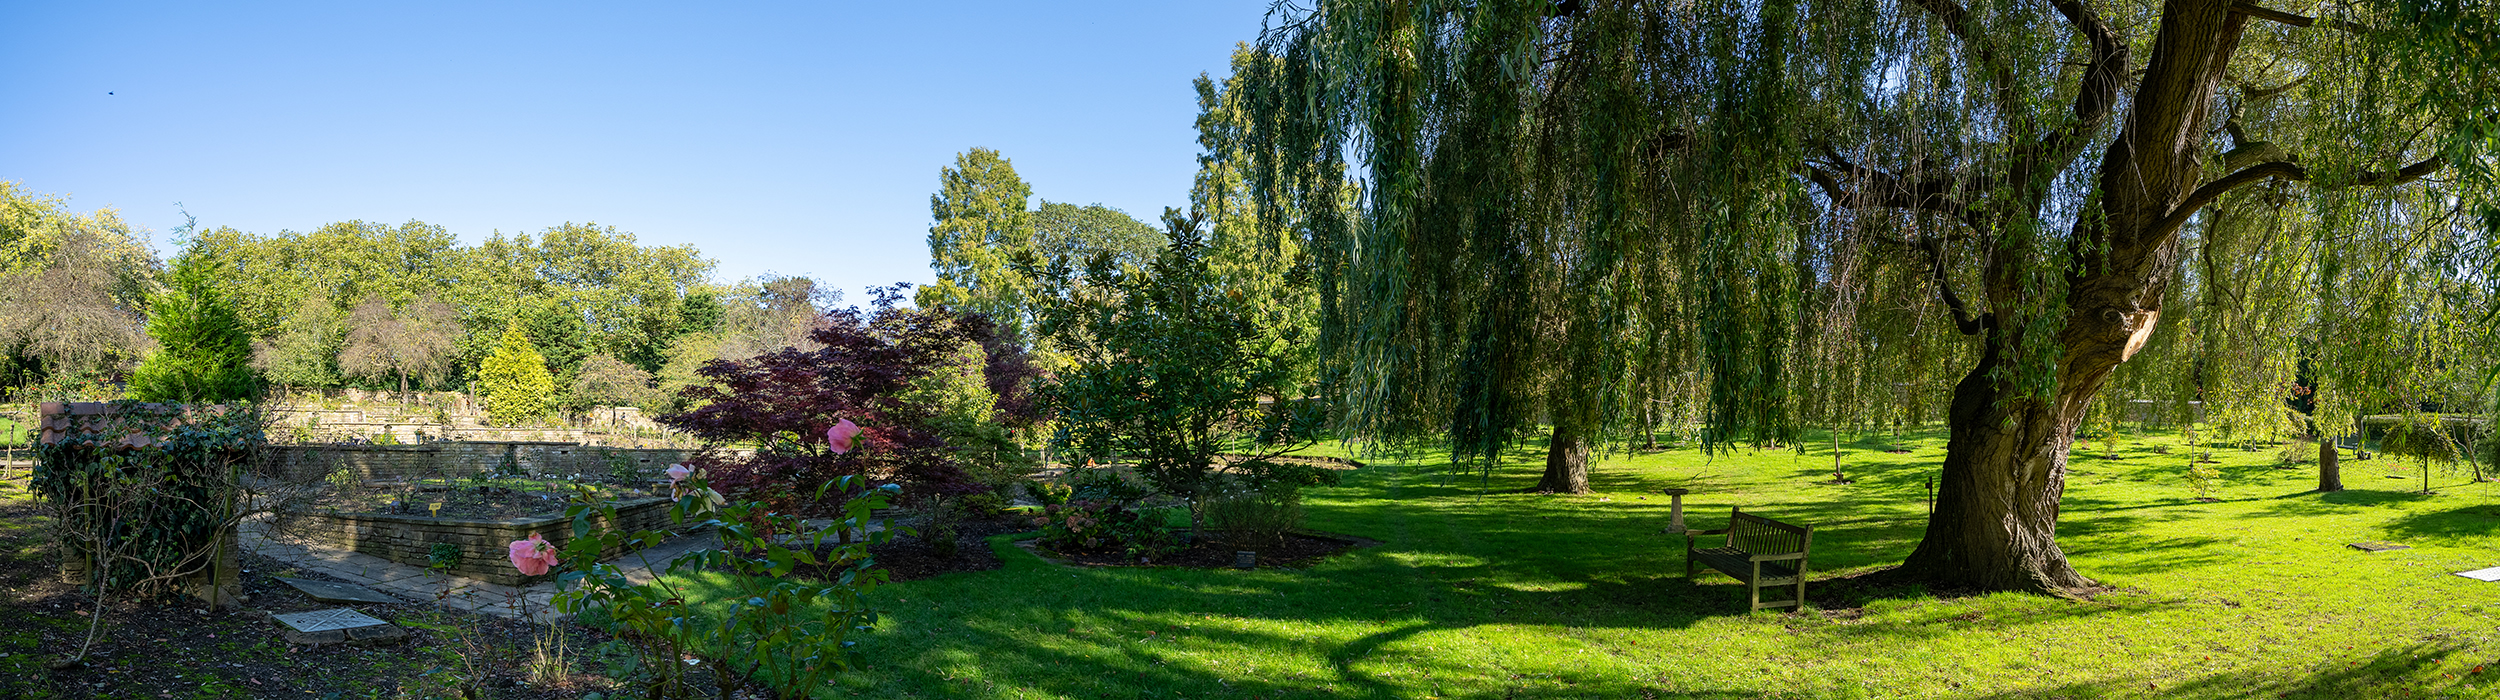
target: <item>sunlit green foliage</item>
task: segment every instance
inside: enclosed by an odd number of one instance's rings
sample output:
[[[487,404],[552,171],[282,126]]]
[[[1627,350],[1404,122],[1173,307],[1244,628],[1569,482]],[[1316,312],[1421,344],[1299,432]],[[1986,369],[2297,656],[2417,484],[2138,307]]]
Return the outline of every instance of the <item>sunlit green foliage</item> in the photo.
[[[538,418],[546,412],[554,399],[555,384],[544,359],[518,323],[506,327],[498,344],[477,370],[478,386],[490,418],[498,424],[513,425]]]
[[[130,398],[145,402],[221,404],[253,400],[261,394],[261,380],[253,371],[250,340],[233,308],[210,280],[217,272],[197,256],[186,256],[170,271],[167,290],[156,295],[150,305],[147,330],[157,346],[131,373],[127,390]]]
[[[957,156],[955,165],[941,169],[939,192],[930,197],[931,216],[935,221],[929,231],[928,244],[938,283],[919,289],[914,302],[923,307],[951,307],[963,312],[988,314],[1007,337],[1023,339],[1030,309],[1031,280],[1017,265],[1019,256],[1031,256],[1034,242],[1032,214],[1026,209],[1031,190],[1004,156],[988,148],[974,148]]]

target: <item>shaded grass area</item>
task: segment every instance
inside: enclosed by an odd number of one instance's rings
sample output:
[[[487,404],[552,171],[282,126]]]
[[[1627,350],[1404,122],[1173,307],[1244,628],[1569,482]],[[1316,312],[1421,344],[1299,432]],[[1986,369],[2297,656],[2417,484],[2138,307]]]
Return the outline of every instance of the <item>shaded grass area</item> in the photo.
[[[889,613],[863,648],[866,671],[842,678],[826,697],[1152,698],[1775,697],[2489,697],[2500,672],[2495,585],[2447,574],[2500,564],[2500,500],[2464,473],[2433,473],[2434,497],[2416,494],[2415,464],[2378,460],[2345,463],[2348,492],[2316,495],[2311,467],[2276,468],[2276,450],[2218,449],[2217,502],[2199,502],[2185,475],[2189,452],[2167,435],[2123,445],[2116,460],[2076,457],[2060,537],[2077,568],[2117,589],[2087,602],[2008,594],[1954,598],[1817,583],[1808,590],[1815,610],[1746,614],[1742,589],[1722,575],[1683,579],[1682,538],[1658,534],[1668,517],[1663,487],[1688,487],[1687,516],[1695,528],[1723,525],[1729,506],[1814,526],[1816,579],[1874,571],[1906,556],[1924,530],[1927,479],[1942,459],[1942,432],[1931,430],[1894,455],[1874,441],[1841,444],[1852,485],[1830,485],[1830,443],[1789,451],[1611,455],[1594,469],[1595,496],[1533,496],[1541,445],[1529,445],[1488,478],[1452,475],[1432,459],[1378,459],[1309,497],[1311,527],[1382,541],[1297,571],[1057,567],[994,538],[1004,568],[891,585],[874,596]],[[2397,540],[2415,549],[2371,555],[2343,546],[2364,539]]]

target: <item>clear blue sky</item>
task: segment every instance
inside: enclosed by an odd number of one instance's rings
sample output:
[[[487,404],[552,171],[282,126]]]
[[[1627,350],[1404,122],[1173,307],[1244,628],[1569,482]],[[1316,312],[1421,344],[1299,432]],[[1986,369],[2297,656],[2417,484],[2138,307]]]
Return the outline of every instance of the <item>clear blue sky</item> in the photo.
[[[614,225],[652,244],[692,244],[717,261],[722,281],[770,272],[813,276],[837,285],[855,302],[863,285],[927,280],[928,198],[954,154],[976,145],[1002,150],[1042,199],[1119,207],[1151,223],[1162,207],[1184,205],[1195,153],[1193,76],[1223,75],[1234,43],[1256,39],[1267,0],[1094,3],[983,2],[567,4],[359,3],[100,3],[0,0],[0,179],[69,198],[72,209],[118,208],[131,222],[153,229],[161,253],[182,205],[203,224],[270,234],[344,220],[435,222],[471,243],[493,231],[534,232],[570,220]]]

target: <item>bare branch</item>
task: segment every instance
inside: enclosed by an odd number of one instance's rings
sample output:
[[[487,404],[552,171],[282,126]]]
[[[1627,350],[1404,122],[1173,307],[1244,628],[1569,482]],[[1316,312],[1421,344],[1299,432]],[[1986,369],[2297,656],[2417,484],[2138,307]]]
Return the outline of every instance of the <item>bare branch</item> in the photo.
[[[2306,28],[2316,23],[2314,18],[2262,7],[2250,2],[2237,2],[2231,7],[2232,11],[2253,17],[2273,21],[2292,26]]]
[[[2234,189],[2266,180],[2309,181],[2312,175],[2305,167],[2291,161],[2272,161],[2252,165],[2210,182],[2196,189],[2153,229],[2155,233],[2163,235],[2176,230],[2199,210]],[[2445,163],[2444,157],[2434,156],[2392,172],[2368,171],[2359,174],[2343,186],[2368,186],[2379,187],[2399,185],[2417,180],[2443,168]]]

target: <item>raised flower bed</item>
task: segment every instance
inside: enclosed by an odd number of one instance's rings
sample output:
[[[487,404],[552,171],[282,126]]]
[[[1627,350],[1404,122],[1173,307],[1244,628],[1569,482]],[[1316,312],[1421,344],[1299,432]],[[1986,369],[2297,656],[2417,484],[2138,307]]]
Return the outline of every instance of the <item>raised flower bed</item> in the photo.
[[[414,566],[428,566],[437,544],[450,544],[459,554],[446,571],[454,575],[506,585],[520,585],[549,579],[553,575],[523,576],[508,559],[509,544],[537,534],[560,549],[572,537],[572,521],[560,513],[504,519],[470,519],[361,512],[307,512],[297,514],[289,530],[318,542]],[[601,527],[621,527],[626,531],[663,529],[670,525],[668,514],[672,501],[664,496],[620,501],[617,511],[621,523],[601,523]],[[622,548],[602,553],[605,559],[625,552]]]

